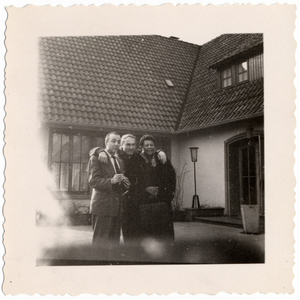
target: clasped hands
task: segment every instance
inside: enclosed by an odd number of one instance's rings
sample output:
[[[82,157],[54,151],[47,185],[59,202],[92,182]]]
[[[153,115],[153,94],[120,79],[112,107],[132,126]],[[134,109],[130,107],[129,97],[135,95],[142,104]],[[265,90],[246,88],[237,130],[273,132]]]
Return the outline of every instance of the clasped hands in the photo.
[[[115,174],[113,178],[111,179],[111,183],[114,184],[122,183],[125,189],[129,189],[130,185],[131,185],[129,179],[122,174]]]
[[[158,193],[158,187],[154,186],[150,186],[145,189],[147,193],[148,192],[150,194],[150,198],[152,199],[157,197]]]

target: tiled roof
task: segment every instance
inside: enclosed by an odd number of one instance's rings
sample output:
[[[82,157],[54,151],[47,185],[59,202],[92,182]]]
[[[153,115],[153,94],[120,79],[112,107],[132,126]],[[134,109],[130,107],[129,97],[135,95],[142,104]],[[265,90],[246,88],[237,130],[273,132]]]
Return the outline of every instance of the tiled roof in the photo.
[[[200,47],[174,39],[154,35],[146,36],[112,36],[90,37],[49,37],[40,39],[40,65],[42,117],[43,121],[64,124],[98,127],[131,129],[152,131],[173,132],[178,121],[177,131],[186,131],[263,114],[263,80],[261,79],[224,90],[217,90],[217,70],[211,69],[261,46],[263,42],[263,34],[224,34]],[[199,55],[194,74],[193,70],[199,50]],[[174,86],[169,87],[169,79]],[[193,82],[189,88],[191,77]],[[188,97],[184,103],[188,91]]]
[[[138,129],[142,130],[170,132],[174,131],[189,84],[199,48],[199,46],[174,39],[154,35],[144,36],[137,36],[43,37],[39,42],[40,56],[41,112],[43,121],[64,124],[75,124],[85,126]],[[168,86],[166,80],[170,80],[175,86]]]
[[[216,65],[229,60],[238,57],[244,53],[248,53],[252,49],[262,46],[263,40],[262,34],[225,34],[203,45],[201,49],[187,100],[178,126],[177,131],[187,131],[213,125],[220,124],[224,122],[237,120],[263,114],[263,79],[258,80],[233,87],[227,89],[219,90],[217,82],[217,71],[210,66]]]

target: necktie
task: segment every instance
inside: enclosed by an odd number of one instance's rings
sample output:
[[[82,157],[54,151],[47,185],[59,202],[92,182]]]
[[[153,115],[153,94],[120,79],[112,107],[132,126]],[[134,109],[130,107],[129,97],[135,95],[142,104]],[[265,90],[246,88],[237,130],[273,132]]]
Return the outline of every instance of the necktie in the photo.
[[[113,156],[112,157],[114,161],[115,168],[116,172],[116,174],[121,174],[119,166],[117,162],[116,156],[111,155]]]

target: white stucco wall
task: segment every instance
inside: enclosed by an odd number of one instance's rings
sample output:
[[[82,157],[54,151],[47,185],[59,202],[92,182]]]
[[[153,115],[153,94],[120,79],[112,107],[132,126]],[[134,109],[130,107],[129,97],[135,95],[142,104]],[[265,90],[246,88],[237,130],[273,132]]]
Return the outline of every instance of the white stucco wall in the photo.
[[[187,163],[186,170],[190,171],[186,175],[184,185],[184,193],[183,208],[190,208],[192,205],[192,199],[195,191],[194,184],[194,166],[191,160],[190,151],[189,147],[199,147],[198,154],[198,160],[196,163],[196,174],[197,192],[200,201],[200,205],[205,205],[211,207],[225,207],[225,153],[224,142],[228,139],[234,136],[245,132],[247,125],[244,121],[240,123],[216,127],[178,136],[172,140],[172,162],[178,175],[179,175],[185,163]],[[260,119],[251,123],[255,131],[263,131],[263,125]]]

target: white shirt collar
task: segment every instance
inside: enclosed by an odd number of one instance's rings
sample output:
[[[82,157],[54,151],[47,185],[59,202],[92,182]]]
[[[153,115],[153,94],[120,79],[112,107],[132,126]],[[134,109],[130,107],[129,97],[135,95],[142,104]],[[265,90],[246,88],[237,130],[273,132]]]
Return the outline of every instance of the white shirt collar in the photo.
[[[117,173],[115,165],[115,160],[113,159],[113,155],[111,154],[106,150],[104,150],[108,155],[109,157],[115,172],[116,173]],[[120,166],[118,161],[116,158],[116,162],[120,170]],[[116,152],[114,156],[117,157],[118,157],[118,156]]]
[[[108,157],[112,158],[112,156],[118,157],[117,153],[113,154],[115,155],[110,154],[107,150],[103,150],[110,156]]]

